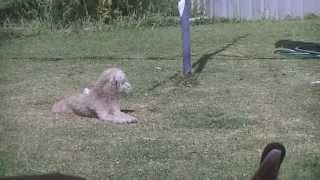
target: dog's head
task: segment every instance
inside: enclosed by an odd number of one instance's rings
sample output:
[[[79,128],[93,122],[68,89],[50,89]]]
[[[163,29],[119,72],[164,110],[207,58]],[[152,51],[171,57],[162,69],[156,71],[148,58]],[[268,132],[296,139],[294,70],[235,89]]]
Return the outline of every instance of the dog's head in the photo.
[[[126,94],[130,92],[131,88],[131,84],[129,83],[126,75],[121,69],[117,68],[110,68],[106,70],[100,75],[100,76],[97,81],[96,86],[102,93],[107,94],[119,94],[124,93]]]

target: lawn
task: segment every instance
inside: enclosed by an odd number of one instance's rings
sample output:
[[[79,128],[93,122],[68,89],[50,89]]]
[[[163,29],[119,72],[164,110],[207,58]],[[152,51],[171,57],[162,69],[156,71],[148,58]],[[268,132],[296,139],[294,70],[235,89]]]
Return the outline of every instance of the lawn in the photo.
[[[117,29],[104,32],[48,32],[24,35],[17,33],[0,34],[0,176],[57,172],[82,176],[90,180],[113,179],[215,179],[249,180],[257,166],[262,149],[267,143],[275,141],[283,143],[287,148],[287,156],[281,168],[280,176],[282,180],[301,179],[315,180],[320,178],[320,86],[310,86],[310,82],[320,79],[320,60],[287,59],[273,53],[275,41],[285,39],[320,42],[320,26],[319,19],[304,20],[228,23],[193,26],[191,30],[192,47],[193,75],[187,78],[181,76],[180,68],[181,60],[180,35],[179,27]],[[55,115],[50,112],[51,105],[63,95],[78,91],[95,80],[105,67],[121,67],[126,71],[133,86],[133,92],[121,100],[122,107],[135,110],[131,114],[139,119],[138,124],[114,124],[72,115]]]

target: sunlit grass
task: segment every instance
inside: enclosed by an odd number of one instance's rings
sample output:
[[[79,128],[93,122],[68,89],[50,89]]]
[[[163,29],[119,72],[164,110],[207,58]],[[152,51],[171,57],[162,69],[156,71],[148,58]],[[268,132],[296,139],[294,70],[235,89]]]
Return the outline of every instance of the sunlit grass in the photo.
[[[63,173],[83,176],[91,179],[249,179],[257,165],[261,151],[265,144],[274,141],[282,142],[288,149],[288,155],[283,164],[281,171],[281,179],[316,179],[319,175],[316,170],[320,168],[318,161],[320,152],[319,127],[320,88],[316,86],[311,86],[309,82],[320,79],[320,60],[300,60],[286,59],[273,53],[275,42],[281,39],[320,41],[315,20],[296,21],[216,24],[192,27],[192,50],[195,74],[191,77],[185,78],[180,75],[180,36],[179,27],[122,29],[105,32],[84,32],[74,33],[50,32],[32,36],[15,36],[2,38],[0,44],[0,93],[1,97],[0,110],[0,175],[37,174],[57,171]],[[126,71],[133,86],[133,92],[121,100],[123,107],[135,111],[131,114],[139,119],[138,124],[118,125],[72,115],[55,115],[50,112],[51,105],[63,95],[78,92],[88,84],[92,83],[103,69],[117,65]]]

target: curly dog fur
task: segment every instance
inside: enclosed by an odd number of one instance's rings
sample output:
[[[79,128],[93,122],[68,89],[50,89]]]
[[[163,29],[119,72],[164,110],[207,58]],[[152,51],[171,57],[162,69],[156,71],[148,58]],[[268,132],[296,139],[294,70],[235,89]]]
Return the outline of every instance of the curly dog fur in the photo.
[[[59,113],[74,113],[80,116],[93,117],[97,118],[104,121],[109,121],[117,123],[131,123],[136,122],[136,118],[129,115],[120,111],[120,107],[117,101],[120,94],[124,93],[128,93],[131,88],[131,86],[127,79],[126,75],[121,69],[117,68],[109,68],[104,71],[99,77],[93,86],[89,88],[85,88],[82,93],[71,96],[63,99],[54,104],[52,108],[52,112]]]

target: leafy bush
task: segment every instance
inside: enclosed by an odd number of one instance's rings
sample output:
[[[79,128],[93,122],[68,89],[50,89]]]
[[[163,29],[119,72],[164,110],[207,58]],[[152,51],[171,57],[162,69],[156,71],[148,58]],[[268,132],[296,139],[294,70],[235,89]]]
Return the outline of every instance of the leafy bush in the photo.
[[[113,20],[122,17],[129,17],[133,19],[139,19],[146,18],[153,15],[170,16],[177,15],[176,0],[100,0],[26,0],[2,0],[0,3],[0,17],[2,21],[7,18],[14,20],[26,19],[33,20],[35,19],[52,24],[69,24],[75,21],[81,21],[86,18],[99,20],[103,20],[103,22],[109,23]]]
[[[36,19],[47,22],[52,23],[68,23],[72,21],[78,20],[85,16],[89,16],[87,1],[83,0],[71,0],[73,1],[65,0],[11,0],[7,5],[7,7],[3,10],[2,17],[5,16],[8,18],[16,20],[23,19]]]

